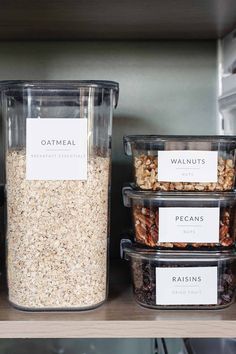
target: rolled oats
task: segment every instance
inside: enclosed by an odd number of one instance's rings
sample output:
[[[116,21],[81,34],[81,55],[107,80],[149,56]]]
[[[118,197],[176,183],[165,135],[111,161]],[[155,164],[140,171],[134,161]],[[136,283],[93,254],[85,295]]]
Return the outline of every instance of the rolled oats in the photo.
[[[15,151],[8,152],[7,160],[8,232],[7,230],[8,253],[7,259],[9,295],[10,301],[18,307],[30,309],[79,309],[93,307],[101,303],[106,299],[107,284],[107,240],[108,208],[109,158],[98,157],[90,158],[88,165],[88,176],[87,181],[30,181],[25,179],[26,159],[25,151]]]

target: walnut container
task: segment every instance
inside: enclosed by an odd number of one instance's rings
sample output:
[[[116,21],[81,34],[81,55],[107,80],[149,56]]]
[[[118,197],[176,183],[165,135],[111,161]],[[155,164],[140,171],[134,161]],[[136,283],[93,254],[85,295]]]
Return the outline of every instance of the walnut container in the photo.
[[[132,155],[133,161],[134,181],[137,187],[142,190],[167,191],[205,191],[209,192],[216,191],[232,191],[235,187],[235,164],[236,136],[181,136],[137,135],[124,136],[124,146],[126,155]]]

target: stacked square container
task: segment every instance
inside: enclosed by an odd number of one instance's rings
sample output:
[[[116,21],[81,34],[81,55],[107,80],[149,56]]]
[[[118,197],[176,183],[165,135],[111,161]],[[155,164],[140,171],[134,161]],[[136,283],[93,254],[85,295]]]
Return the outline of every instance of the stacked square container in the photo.
[[[233,303],[235,299],[236,279],[236,257],[235,253],[236,223],[235,165],[236,141],[236,136],[147,136],[124,136],[125,154],[133,156],[134,183],[123,188],[123,197],[125,206],[131,207],[134,232],[134,244],[129,240],[123,240],[121,245],[125,259],[131,261],[134,295],[137,302],[142,305],[147,307],[164,309],[169,308],[207,308],[211,309],[225,307]]]

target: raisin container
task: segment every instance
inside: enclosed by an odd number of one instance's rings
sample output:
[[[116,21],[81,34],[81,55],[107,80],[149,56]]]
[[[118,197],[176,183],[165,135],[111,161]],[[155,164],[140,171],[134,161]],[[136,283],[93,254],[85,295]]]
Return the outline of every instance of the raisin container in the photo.
[[[11,81],[1,83],[2,103],[6,137],[6,184],[8,220],[7,225],[7,239],[8,255],[7,259],[9,298],[11,303],[18,308],[32,310],[76,310],[91,309],[103,303],[107,296],[107,260],[109,228],[109,203],[111,148],[112,114],[118,98],[118,83],[106,81]]]
[[[159,248],[184,249],[192,249],[203,248],[211,250],[216,249],[231,248],[235,245],[236,231],[236,192],[215,192],[211,193],[203,192],[162,192],[144,191],[136,190],[128,186],[123,188],[123,198],[125,206],[131,207],[132,216],[135,241],[146,246]]]
[[[168,136],[146,135],[132,135],[124,137],[124,146],[126,155],[132,155],[133,159],[134,179],[137,187],[143,190],[182,191],[232,191],[235,186],[235,164],[236,136]]]
[[[160,309],[218,309],[226,307],[232,304],[235,300],[236,278],[236,255],[234,250],[218,252],[196,251],[192,252],[188,251],[175,251],[144,249],[134,245],[128,240],[122,240],[121,243],[122,256],[131,262],[131,267],[134,297],[139,304],[146,307]]]

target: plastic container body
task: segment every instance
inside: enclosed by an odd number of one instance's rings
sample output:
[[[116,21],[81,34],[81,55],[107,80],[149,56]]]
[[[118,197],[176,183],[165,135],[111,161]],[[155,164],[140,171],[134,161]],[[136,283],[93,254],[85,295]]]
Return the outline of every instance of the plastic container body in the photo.
[[[235,160],[236,140],[236,136],[170,136],[135,135],[124,137],[124,147],[127,155],[132,155],[133,159],[134,179],[137,187],[143,190],[180,191],[230,191],[234,189],[235,185]]]
[[[190,354],[207,354],[212,353],[223,354],[227,353],[228,354],[234,354],[236,351],[236,339],[226,338],[193,338],[188,338],[183,342],[185,342],[186,352]]]
[[[218,309],[226,307],[232,304],[235,300],[236,278],[236,258],[235,251],[210,252],[164,251],[160,251],[149,249],[141,249],[132,245],[128,240],[122,240],[121,246],[124,258],[131,261],[131,266],[134,298],[142,306],[159,309]]]
[[[130,187],[123,187],[123,197],[125,206],[131,207],[132,216],[135,241],[148,247],[178,249],[206,249],[211,250],[218,249],[231,248],[234,246],[236,238],[236,192],[230,192],[206,193],[202,192],[151,192],[135,190]]]
[[[9,298],[12,304],[22,309],[35,310],[80,310],[93,308],[103,303],[107,296],[107,256],[109,229],[109,199],[112,114],[118,98],[118,84],[113,82],[99,81],[57,81],[13,82],[3,82],[1,87],[3,112],[6,129],[6,181],[7,203],[7,239],[8,255],[7,259]]]
[[[224,133],[227,134],[236,134],[236,93],[233,93],[226,96],[222,97],[219,98],[219,108],[223,118],[223,125]]]

